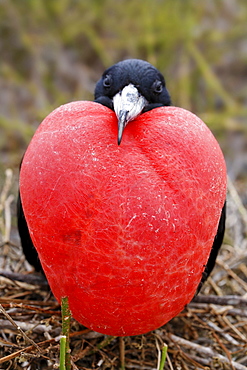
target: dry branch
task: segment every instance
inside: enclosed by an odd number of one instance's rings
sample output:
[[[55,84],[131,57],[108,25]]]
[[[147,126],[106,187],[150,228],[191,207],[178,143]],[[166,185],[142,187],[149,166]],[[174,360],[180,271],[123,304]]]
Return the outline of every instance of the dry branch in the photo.
[[[173,342],[179,345],[188,349],[193,350],[210,358],[213,364],[214,359],[219,359],[223,364],[232,365],[234,366],[236,370],[247,370],[247,367],[235,362],[236,361],[231,361],[226,357],[225,357],[218,353],[212,350],[211,348],[203,346],[179,337],[175,335],[171,334],[170,333],[170,337]],[[199,357],[198,360],[199,362]]]

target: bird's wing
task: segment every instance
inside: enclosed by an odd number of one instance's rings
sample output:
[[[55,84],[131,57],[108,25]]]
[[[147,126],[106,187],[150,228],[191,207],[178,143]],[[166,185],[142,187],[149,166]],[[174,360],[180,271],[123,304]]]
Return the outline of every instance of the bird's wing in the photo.
[[[22,248],[28,262],[34,267],[36,271],[42,271],[42,269],[38,254],[33,244],[29,231],[24,213],[21,200],[20,192],[18,193],[17,204],[17,224],[20,237],[21,241]]]
[[[203,273],[203,275],[197,290],[197,294],[199,292],[202,286],[212,271],[215,265],[217,256],[223,241],[225,230],[226,210],[226,201],[222,209],[221,215],[218,226],[217,232],[215,237],[207,264]]]

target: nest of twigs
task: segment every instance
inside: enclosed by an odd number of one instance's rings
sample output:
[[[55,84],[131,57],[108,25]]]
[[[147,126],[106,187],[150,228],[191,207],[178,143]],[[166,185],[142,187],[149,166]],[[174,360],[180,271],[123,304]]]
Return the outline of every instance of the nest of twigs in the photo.
[[[217,261],[216,267],[199,295],[187,306],[185,310],[163,327],[145,335],[123,338],[111,337],[91,331],[72,320],[70,343],[72,359],[72,369],[156,369],[160,369],[161,351],[165,343],[169,348],[164,369],[228,369],[247,370],[247,240],[246,235],[247,213],[235,186],[229,181],[227,220],[227,229],[224,243]],[[0,268],[0,369],[59,369],[59,338],[61,331],[61,317],[60,308],[41,276],[33,274],[22,253],[14,226],[11,229],[11,204],[14,198],[11,194],[11,171],[8,171],[5,184],[0,196],[0,223],[1,231]]]

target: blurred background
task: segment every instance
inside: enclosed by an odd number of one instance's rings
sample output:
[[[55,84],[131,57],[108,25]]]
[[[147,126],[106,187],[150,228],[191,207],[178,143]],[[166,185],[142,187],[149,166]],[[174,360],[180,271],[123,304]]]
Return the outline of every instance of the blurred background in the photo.
[[[130,0],[58,0],[21,0],[0,0],[0,157],[0,189],[3,185],[5,170],[10,167],[14,172],[15,181],[14,194],[16,190],[19,162],[36,128],[46,115],[61,104],[76,100],[92,100],[95,83],[106,68],[122,59],[131,58],[142,58],[153,64],[165,75],[168,89],[171,93],[173,104],[190,110],[198,115],[211,129],[219,141],[227,161],[229,175],[237,185],[245,202],[246,195],[247,158],[247,0],[151,0],[134,1]]]

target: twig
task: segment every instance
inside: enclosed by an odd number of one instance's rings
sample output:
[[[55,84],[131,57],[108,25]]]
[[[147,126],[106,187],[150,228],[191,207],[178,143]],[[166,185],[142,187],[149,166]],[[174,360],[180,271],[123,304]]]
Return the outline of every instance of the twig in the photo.
[[[92,351],[92,353],[96,352],[98,350],[100,350],[104,348],[114,340],[115,340],[116,336],[106,336],[101,343],[97,344],[97,350],[95,351]],[[91,335],[90,335],[87,337],[91,339],[94,338],[100,338],[98,337],[105,336],[99,333],[94,332],[90,332]]]
[[[39,334],[43,334],[52,330],[52,326],[50,325],[45,325],[39,324],[37,325],[19,321],[14,321],[15,323],[15,327],[18,331],[22,331],[25,330],[25,331],[34,333]],[[11,323],[10,320],[1,320],[1,329],[12,329],[13,327],[12,321]],[[32,342],[29,339],[30,343]]]
[[[163,370],[164,368],[167,356],[167,353],[168,347],[163,341],[160,336],[156,333],[155,336],[155,340],[156,346],[158,353],[157,370]],[[162,349],[160,349],[160,345],[158,343],[158,339],[160,340],[162,347]]]
[[[220,287],[216,284],[212,278],[212,277],[209,276],[208,279],[208,283],[210,284],[217,296],[224,296],[224,295]]]
[[[168,352],[167,354],[167,363],[169,366],[171,370],[174,370],[174,368],[171,361]]]
[[[36,313],[48,315],[54,315],[61,316],[61,312],[58,310],[57,312],[55,309],[56,307],[53,309],[49,307],[45,308],[37,307],[32,305],[28,305],[21,303],[15,303],[9,302],[11,303],[3,303],[2,305],[5,309],[14,308],[21,309],[22,313],[25,309],[25,311],[31,311],[31,313]],[[21,324],[30,325],[32,324],[21,323]]]
[[[219,260],[217,260],[217,264],[223,268],[228,274],[230,276],[240,284],[245,290],[247,293],[247,283],[242,280],[237,274],[233,272],[229,266],[225,263],[224,263]]]
[[[233,316],[246,317],[247,317],[247,310],[239,309],[227,309],[227,315]]]
[[[3,240],[6,242],[9,240],[10,240],[11,224],[11,210],[10,208],[12,201],[13,203],[14,197],[11,193],[11,195],[9,195],[5,202],[5,208],[4,206],[5,214],[5,231]]]
[[[161,353],[157,338],[155,336],[155,341],[158,354],[157,366],[157,370],[160,370],[161,357]]]
[[[247,211],[243,204],[241,199],[238,194],[238,193],[231,180],[229,176],[228,177],[228,188],[229,192],[237,207],[239,212],[240,213],[245,224],[247,227]]]
[[[196,302],[197,303],[203,303],[220,305],[227,306],[234,306],[243,307],[247,308],[247,299],[242,298],[239,296],[232,295],[224,296],[225,297],[210,295],[206,296],[202,295],[199,295],[193,298],[192,303]]]
[[[120,361],[120,369],[123,370],[125,369],[125,342],[123,337],[119,337],[119,345]]]
[[[237,317],[235,316],[243,317],[247,317],[247,310],[243,309],[240,309],[232,308],[232,306],[227,306],[227,305],[224,307],[222,307],[216,310],[214,307],[214,311],[218,313],[223,313],[232,316]],[[200,303],[194,302],[192,301],[187,307],[189,308],[198,310],[202,312],[208,312],[209,306],[207,303]]]
[[[231,369],[234,370],[235,370],[233,366],[233,362],[232,359],[231,354],[223,343],[220,339],[216,333],[217,332],[212,331],[212,334],[218,344],[224,352],[225,353],[230,365]]]
[[[24,353],[28,353],[35,349],[37,347],[33,345],[32,345],[18,351],[4,357],[0,358],[0,364],[4,363],[5,362],[10,361],[15,358],[19,356]],[[53,345],[53,344],[58,342],[58,338],[52,338],[38,343],[38,345],[40,348],[45,346],[48,345]],[[70,337],[75,337],[84,334],[88,333],[91,330],[87,329],[83,329],[85,330],[78,331],[71,333],[70,332]]]
[[[237,334],[240,339],[246,343],[247,341],[247,340],[246,336],[241,333],[236,327],[236,326],[231,323],[225,315],[223,315],[222,318],[228,326],[232,329],[235,334]],[[246,313],[247,315],[247,312]]]
[[[25,353],[29,353],[30,352],[36,348],[36,346],[32,345],[30,346],[29,346],[13,353],[4,357],[0,358],[0,364],[4,363],[5,362],[10,361],[15,358]],[[38,343],[40,349],[41,345],[42,346],[50,345],[57,342],[57,340],[56,338],[52,338],[52,339],[47,340]]]
[[[13,195],[8,195],[9,192],[12,184],[13,172],[11,169],[7,169],[5,172],[6,177],[4,185],[2,190],[0,194],[0,208],[1,222],[1,226],[3,237],[3,242],[5,243],[9,240],[10,236],[11,224],[11,216],[10,205],[11,203],[14,199]],[[4,219],[2,213],[4,209]]]
[[[10,189],[12,184],[13,172],[11,169],[6,169],[5,173],[6,177],[4,185],[0,195],[0,203],[2,207],[3,207],[8,195]]]
[[[34,285],[39,285],[48,287],[48,283],[46,279],[43,275],[27,274],[16,273],[9,271],[7,271],[0,269],[0,275],[9,279],[23,282]]]
[[[0,305],[0,310],[3,314],[20,333],[26,341],[32,344],[37,349],[39,353],[41,353],[41,349],[40,348],[33,340],[29,338],[21,328],[15,322],[11,317],[5,310],[1,304]]]
[[[207,320],[207,325],[211,328],[216,332],[221,333],[219,334],[223,337],[229,342],[237,346],[241,345],[229,334],[224,332],[224,330],[219,327],[213,322],[209,320]]]
[[[193,342],[191,342],[180,337],[170,334],[170,337],[173,342],[177,344],[198,352],[208,357],[209,355],[212,359],[214,358],[218,358],[221,362],[225,364],[230,365],[232,364],[235,368],[237,370],[247,370],[247,368],[244,366],[234,361],[231,361],[230,363],[229,359],[214,351],[211,348],[202,346]]]

